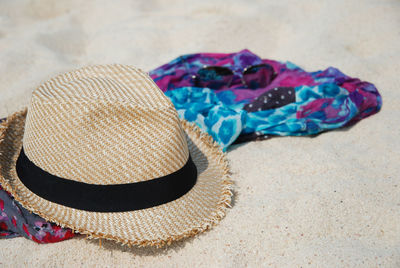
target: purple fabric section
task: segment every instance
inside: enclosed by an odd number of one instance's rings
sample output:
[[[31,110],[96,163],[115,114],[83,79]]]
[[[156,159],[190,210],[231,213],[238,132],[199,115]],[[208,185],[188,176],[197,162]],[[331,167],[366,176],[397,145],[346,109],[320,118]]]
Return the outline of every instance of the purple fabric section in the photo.
[[[373,84],[346,75],[334,67],[330,67],[322,71],[308,72],[290,62],[282,62],[261,58],[248,50],[243,50],[236,53],[202,53],[183,55],[151,71],[150,75],[157,84],[171,99],[178,111],[180,116],[199,125],[204,131],[209,132],[218,143],[225,149],[240,136],[246,136],[246,140],[268,135],[291,135],[295,136],[310,135],[352,124],[381,110],[382,102],[381,96]],[[233,71],[234,75],[231,86],[216,90],[206,88],[199,88],[194,85],[192,77],[204,66],[223,66]],[[271,65],[277,75],[270,83],[263,87],[254,89],[247,88],[241,81],[242,73],[245,68],[263,63]],[[282,88],[293,88],[295,92],[294,98],[282,92]],[[281,93],[273,97],[269,97],[269,93],[278,88]],[[270,98],[277,104],[272,105]],[[275,98],[283,98],[282,102]],[[265,100],[269,104],[262,104]]]

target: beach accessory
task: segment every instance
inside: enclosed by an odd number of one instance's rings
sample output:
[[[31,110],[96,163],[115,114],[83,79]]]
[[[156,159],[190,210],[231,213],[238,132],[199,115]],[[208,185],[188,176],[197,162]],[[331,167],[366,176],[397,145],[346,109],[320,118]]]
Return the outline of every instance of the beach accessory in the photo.
[[[34,91],[28,109],[13,114],[1,125],[0,158],[0,183],[24,207],[48,220],[95,238],[105,238],[131,245],[151,245],[160,246],[185,237],[191,236],[208,229],[224,216],[225,209],[229,206],[231,193],[227,162],[220,148],[207,133],[202,133],[198,127],[179,118],[173,105],[145,73],[133,67],[122,65],[100,65],[87,67],[58,76],[44,83]]]
[[[199,87],[215,89],[229,88],[233,80],[235,74],[233,70],[225,66],[204,66],[196,72],[198,74],[191,76],[194,80],[195,86]],[[268,85],[275,78],[276,74],[272,66],[268,64],[262,63],[264,64],[251,65],[244,68],[242,72],[238,72],[237,75],[240,75],[241,80],[243,85],[251,89],[262,88]]]
[[[378,112],[382,105],[382,99],[376,87],[372,84],[344,74],[336,68],[330,67],[322,71],[308,72],[290,62],[282,62],[261,58],[248,50],[243,50],[236,53],[202,53],[183,55],[151,71],[150,76],[172,101],[178,111],[179,116],[191,122],[195,122],[202,130],[210,134],[225,150],[233,143],[255,140],[264,139],[272,135],[287,136],[299,136],[310,135],[350,125]],[[193,86],[192,74],[204,66],[226,66],[238,73],[246,66],[258,65],[264,63],[271,65],[276,72],[276,77],[265,87],[254,89],[250,89],[244,85],[239,76],[235,75],[229,87],[218,90],[212,90],[206,87],[201,88]]]

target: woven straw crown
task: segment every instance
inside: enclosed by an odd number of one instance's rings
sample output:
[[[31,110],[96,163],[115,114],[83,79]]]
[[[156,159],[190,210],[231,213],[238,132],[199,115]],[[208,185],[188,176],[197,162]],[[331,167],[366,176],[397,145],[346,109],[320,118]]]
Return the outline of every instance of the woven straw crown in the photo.
[[[167,175],[179,169],[186,163],[189,154],[185,136],[176,111],[170,101],[145,73],[135,68],[122,65],[108,65],[106,66],[95,66],[64,74],[50,80],[40,86],[33,93],[26,121],[23,141],[25,153],[33,163],[54,175],[71,180],[94,184],[117,184],[144,181]]]

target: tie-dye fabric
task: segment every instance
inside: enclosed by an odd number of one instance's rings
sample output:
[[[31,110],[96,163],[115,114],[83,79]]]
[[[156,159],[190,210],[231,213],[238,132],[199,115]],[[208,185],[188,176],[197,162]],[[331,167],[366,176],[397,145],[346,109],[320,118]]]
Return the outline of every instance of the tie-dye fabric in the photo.
[[[30,212],[21,206],[18,202],[13,199],[13,197],[0,186],[0,238],[11,238],[21,236],[23,236],[38,243],[53,243],[68,239],[74,236],[74,233],[69,229],[62,228],[52,223],[47,222],[42,218],[37,215]]]
[[[382,104],[381,96],[373,84],[349,77],[335,68],[330,67],[323,71],[307,72],[290,62],[280,62],[261,58],[247,50],[236,53],[226,54],[204,53],[184,55],[150,72],[150,76],[172,101],[181,117],[189,121],[194,122],[211,135],[224,149],[234,142],[264,138],[270,135],[291,136],[311,135],[349,125],[379,111]],[[194,87],[192,76],[205,65],[210,66],[225,66],[233,70],[235,76],[230,87],[219,90],[214,90],[207,88]],[[264,88],[253,89],[245,88],[240,79],[241,73],[245,67],[263,63],[271,64],[277,74],[276,78]]]

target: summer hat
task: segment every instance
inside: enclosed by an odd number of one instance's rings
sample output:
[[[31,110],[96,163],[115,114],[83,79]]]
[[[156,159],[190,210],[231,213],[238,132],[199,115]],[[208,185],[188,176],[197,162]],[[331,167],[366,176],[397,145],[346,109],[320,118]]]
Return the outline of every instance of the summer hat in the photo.
[[[222,151],[209,135],[200,131],[195,125],[180,120],[173,105],[146,73],[134,67],[122,65],[97,65],[62,74],[44,83],[34,90],[28,109],[17,112],[7,118],[0,128],[0,183],[8,191],[26,208],[48,220],[93,238],[104,238],[118,241],[124,244],[144,246],[150,245],[161,246],[206,230],[221,220],[230,202],[231,196],[228,164]]]

